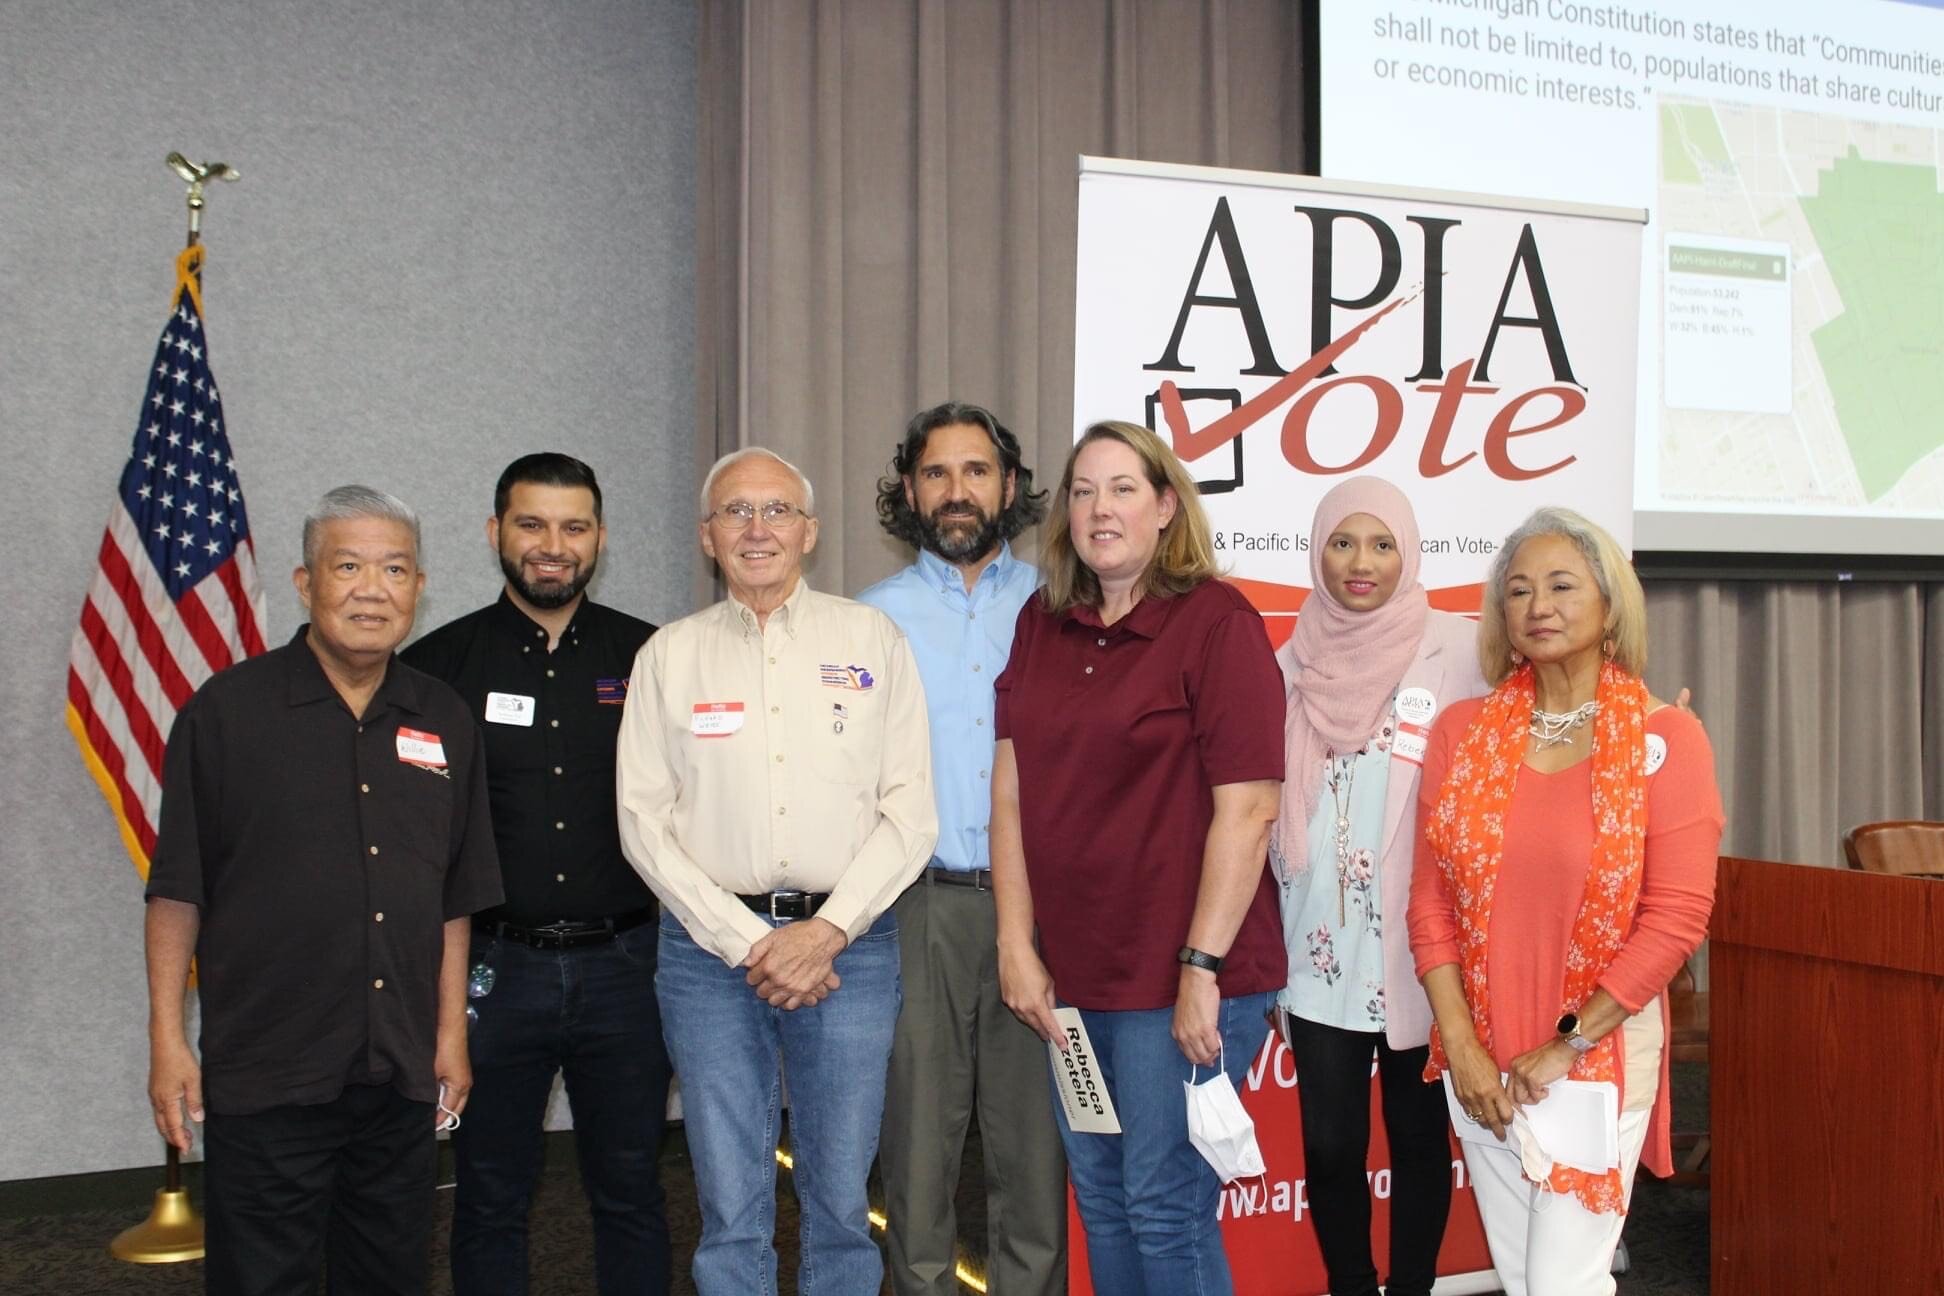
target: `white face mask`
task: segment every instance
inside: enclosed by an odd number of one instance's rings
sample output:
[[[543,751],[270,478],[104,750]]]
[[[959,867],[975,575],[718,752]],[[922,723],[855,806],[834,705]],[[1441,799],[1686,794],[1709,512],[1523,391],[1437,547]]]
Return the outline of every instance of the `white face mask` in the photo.
[[[1265,1167],[1252,1120],[1242,1106],[1220,1060],[1211,1080],[1197,1084],[1193,1079],[1184,1083],[1187,1107],[1187,1124],[1191,1143],[1206,1159],[1223,1183],[1264,1175]]]
[[[1553,1159],[1545,1152],[1524,1113],[1515,1107],[1513,1119],[1507,1131],[1516,1147],[1524,1174],[1532,1183],[1543,1184],[1547,1182],[1554,1166]]]

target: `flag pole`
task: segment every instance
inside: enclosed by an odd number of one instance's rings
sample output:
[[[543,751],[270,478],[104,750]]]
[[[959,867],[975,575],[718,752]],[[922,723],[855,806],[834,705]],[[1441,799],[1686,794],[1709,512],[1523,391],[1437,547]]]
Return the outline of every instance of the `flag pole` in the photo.
[[[201,1259],[205,1254],[203,1225],[182,1185],[180,1151],[172,1144],[166,1144],[165,1185],[158,1191],[148,1218],[122,1232],[111,1241],[108,1249],[115,1258],[134,1263],[169,1263]],[[204,183],[209,180],[237,181],[241,171],[225,162],[192,163],[179,152],[170,152],[164,162],[185,182],[188,217],[186,248],[196,248],[200,241],[201,216],[206,204]],[[190,269],[200,283],[200,261],[194,261]]]

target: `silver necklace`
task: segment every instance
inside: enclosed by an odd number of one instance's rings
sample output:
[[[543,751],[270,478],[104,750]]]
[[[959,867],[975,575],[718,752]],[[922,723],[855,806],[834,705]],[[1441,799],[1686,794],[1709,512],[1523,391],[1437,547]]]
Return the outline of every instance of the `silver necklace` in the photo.
[[[1599,710],[1598,699],[1593,699],[1568,712],[1556,713],[1545,711],[1535,707],[1531,715],[1529,733],[1539,748],[1573,743],[1573,730],[1582,728]]]
[[[1345,760],[1332,751],[1329,756],[1331,764],[1328,782],[1331,791],[1334,811],[1333,835],[1339,890],[1339,928],[1346,924],[1346,900],[1351,864],[1351,820],[1348,814],[1357,762],[1355,756]]]

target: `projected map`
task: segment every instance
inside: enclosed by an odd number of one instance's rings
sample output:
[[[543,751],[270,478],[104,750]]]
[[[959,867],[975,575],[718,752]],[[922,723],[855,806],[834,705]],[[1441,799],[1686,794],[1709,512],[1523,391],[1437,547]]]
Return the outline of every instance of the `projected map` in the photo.
[[[1739,507],[1781,502],[1812,507],[1868,506],[1885,514],[1936,514],[1944,480],[1944,131],[1723,102],[1662,97],[1659,105],[1658,202],[1663,350],[1660,488],[1664,500]]]

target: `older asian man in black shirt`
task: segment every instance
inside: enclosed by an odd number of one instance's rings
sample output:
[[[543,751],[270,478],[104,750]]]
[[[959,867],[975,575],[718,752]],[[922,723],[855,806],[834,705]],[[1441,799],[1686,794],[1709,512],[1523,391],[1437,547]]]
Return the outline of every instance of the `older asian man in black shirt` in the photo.
[[[528,1290],[527,1217],[542,1161],[543,1113],[555,1074],[563,1072],[574,1119],[580,1171],[592,1212],[597,1288],[606,1296],[667,1293],[672,1266],[657,1160],[670,1074],[654,987],[656,943],[655,898],[621,853],[615,809],[616,739],[634,656],[656,627],[586,599],[605,539],[599,483],[586,463],[561,453],[537,453],[516,460],[503,471],[486,531],[507,580],[498,601],[442,627],[408,649],[403,659],[454,686],[484,725],[491,807],[507,900],[476,919],[471,958],[473,1095],[464,1126],[454,1137],[457,1178],[450,1260],[456,1296],[515,1296]]]
[[[178,1149],[190,1146],[182,1111],[205,1123],[208,1292],[309,1294],[326,1267],[332,1292],[417,1293],[425,1291],[436,1163],[435,1123],[457,1119],[471,1084],[465,1037],[465,954],[469,915],[500,900],[479,729],[452,690],[391,657],[411,626],[421,586],[416,516],[394,497],[361,486],[330,491],[304,523],[304,560],[293,579],[312,620],[286,645],[214,675],[177,714],[167,747],[161,820],[147,891],[146,931],[151,1012],[150,1096],[158,1128]],[[186,1042],[183,1007],[191,953],[197,957],[202,1008],[201,1064]]]

